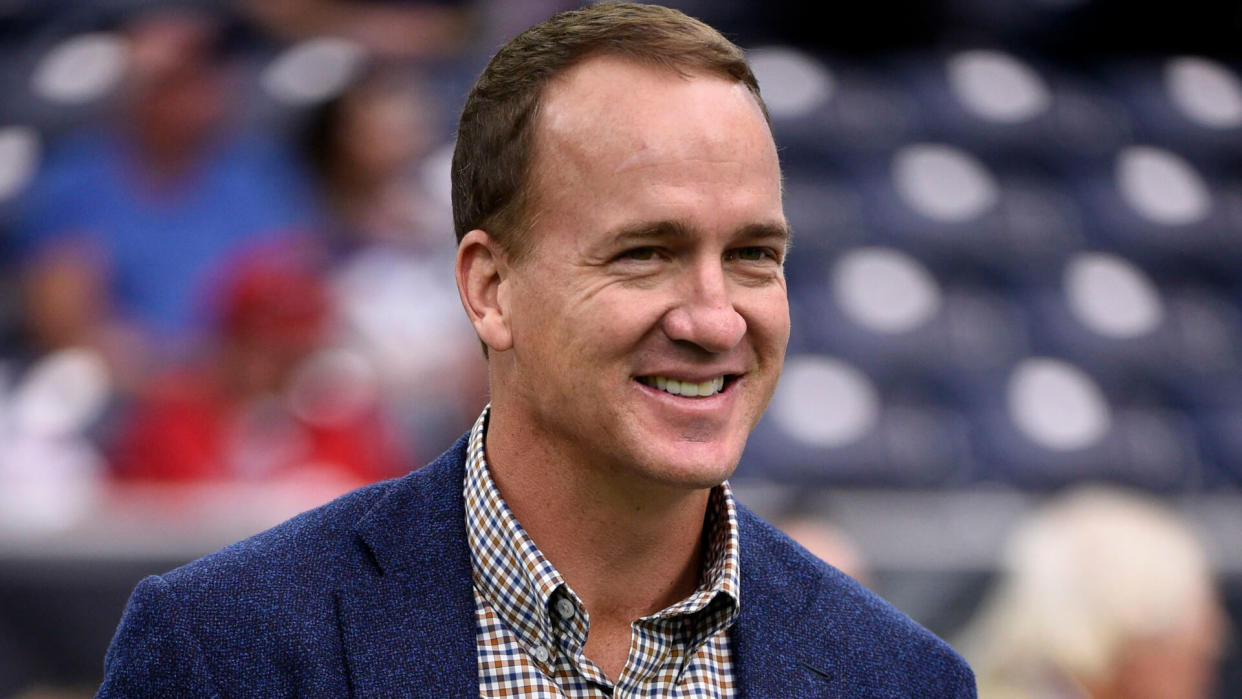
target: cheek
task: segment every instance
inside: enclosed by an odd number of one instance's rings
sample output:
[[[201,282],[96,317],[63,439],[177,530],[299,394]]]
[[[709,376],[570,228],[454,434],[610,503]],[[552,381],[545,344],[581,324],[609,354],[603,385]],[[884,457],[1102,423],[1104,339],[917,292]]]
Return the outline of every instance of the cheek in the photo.
[[[503,297],[515,341],[527,345],[536,344],[561,324],[567,302],[563,286],[549,275],[525,272],[518,278],[511,279]]]
[[[589,296],[567,289],[567,283],[554,281],[549,277],[544,282],[527,285],[514,295],[512,328],[517,356],[538,363],[539,370],[555,367],[564,370],[579,366],[598,363],[616,351],[626,320],[625,305],[605,296]]]
[[[602,289],[574,304],[569,313],[572,330],[582,342],[615,353],[630,351],[645,338],[659,328],[667,308],[671,305],[668,300],[669,291],[660,289],[637,289],[616,284]]]
[[[752,300],[743,312],[751,335],[762,345],[762,349],[783,354],[788,342],[791,324],[787,297],[783,288],[778,291],[766,293]]]

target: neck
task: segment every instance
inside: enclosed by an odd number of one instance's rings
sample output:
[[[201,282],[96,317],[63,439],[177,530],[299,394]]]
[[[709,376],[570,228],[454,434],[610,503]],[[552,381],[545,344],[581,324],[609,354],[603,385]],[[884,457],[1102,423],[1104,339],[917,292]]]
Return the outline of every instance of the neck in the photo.
[[[593,630],[597,623],[623,625],[627,636],[630,621],[656,612],[688,596],[697,586],[703,563],[703,524],[710,491],[679,489],[639,480],[635,476],[557,449],[546,440],[533,439],[528,427],[512,422],[513,414],[502,409],[491,414],[485,447],[492,476],[503,497],[527,533],[582,600],[592,618]]]

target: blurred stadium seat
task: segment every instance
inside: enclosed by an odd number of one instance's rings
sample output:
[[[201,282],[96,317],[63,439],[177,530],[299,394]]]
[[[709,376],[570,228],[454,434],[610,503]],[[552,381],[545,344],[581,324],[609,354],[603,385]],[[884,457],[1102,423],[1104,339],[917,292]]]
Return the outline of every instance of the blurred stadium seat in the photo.
[[[753,435],[738,475],[819,486],[835,484],[911,487],[946,487],[969,483],[971,459],[967,445],[966,425],[959,415],[899,386],[884,391],[850,362],[826,355],[804,354],[789,357],[784,380],[763,420]]]

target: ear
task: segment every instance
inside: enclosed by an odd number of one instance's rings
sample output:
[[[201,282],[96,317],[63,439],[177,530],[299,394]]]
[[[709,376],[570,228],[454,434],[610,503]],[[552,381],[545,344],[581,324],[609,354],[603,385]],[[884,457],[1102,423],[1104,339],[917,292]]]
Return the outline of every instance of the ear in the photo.
[[[512,333],[508,324],[509,318],[505,302],[504,286],[506,273],[503,253],[496,241],[481,229],[475,229],[466,234],[458,246],[455,267],[456,280],[460,297],[466,312],[480,339],[491,352],[503,352],[512,347]]]

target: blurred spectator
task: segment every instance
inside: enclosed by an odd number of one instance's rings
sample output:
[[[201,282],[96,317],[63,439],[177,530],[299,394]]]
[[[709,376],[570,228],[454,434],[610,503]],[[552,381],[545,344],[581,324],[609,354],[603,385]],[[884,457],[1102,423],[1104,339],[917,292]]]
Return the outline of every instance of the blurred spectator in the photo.
[[[465,0],[238,0],[241,9],[274,36],[289,39],[301,39],[330,36],[353,41],[378,55],[395,58],[437,58],[455,55],[464,48],[473,33],[475,21],[472,2]]]
[[[431,102],[419,84],[383,71],[371,71],[336,98],[324,104],[312,118],[304,141],[325,207],[326,235],[333,264],[333,293],[341,321],[339,342],[359,352],[383,379],[384,398],[392,414],[402,417],[402,432],[415,450],[422,444],[438,445],[466,430],[485,400],[485,369],[473,330],[462,316],[452,270],[455,251],[449,207],[436,190],[449,176],[436,166],[448,164],[440,151],[430,151],[438,131]],[[430,459],[435,453],[417,453],[416,459]]]
[[[327,210],[328,239],[334,257],[345,258],[361,248],[376,244],[391,244],[425,254],[452,248],[452,235],[436,227],[446,221],[427,221],[432,204],[413,179],[416,166],[428,152],[437,133],[431,101],[419,85],[395,72],[373,69],[360,76],[343,93],[324,103],[311,116],[305,139],[306,156],[316,177],[317,191]]]
[[[1186,524],[1161,506],[1140,497],[1110,490],[1085,489],[1060,498],[1033,515],[1009,540],[1002,579],[969,628],[960,647],[976,671],[981,697],[1078,697],[1096,699],[1203,699],[1211,696],[1216,667],[1222,649],[1224,617],[1204,550]]]
[[[104,416],[112,389],[106,364],[98,354],[86,348],[71,348],[52,353],[40,359],[17,378],[0,365],[0,531],[23,531],[58,530],[72,525],[88,511],[106,466],[94,443],[94,429]]]
[[[220,287],[215,350],[199,365],[154,379],[139,398],[130,423],[123,430],[115,452],[114,469],[122,478],[168,480],[299,478],[311,471],[332,473],[343,478],[342,488],[393,475],[406,464],[380,416],[375,399],[376,379],[349,354],[327,350],[324,343],[331,311],[325,285],[297,253],[279,248],[256,252],[237,262]]]
[[[196,293],[215,267],[239,245],[281,231],[310,224],[309,200],[294,167],[273,148],[235,134],[230,118],[231,99],[216,20],[185,9],[167,9],[139,15],[128,24],[129,72],[112,126],[104,130],[80,134],[55,148],[24,202],[17,235],[23,259],[24,313],[36,352],[76,345],[98,345],[123,369],[143,366],[143,348],[167,351],[185,343],[194,330]]]

